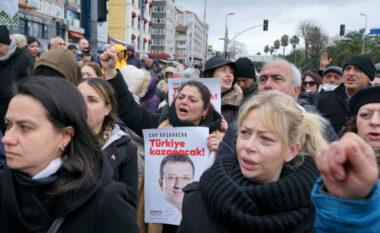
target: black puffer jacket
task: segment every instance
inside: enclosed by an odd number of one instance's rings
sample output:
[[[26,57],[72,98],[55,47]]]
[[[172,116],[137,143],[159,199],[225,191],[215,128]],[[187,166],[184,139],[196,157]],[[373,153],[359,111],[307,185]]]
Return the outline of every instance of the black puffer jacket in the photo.
[[[21,80],[32,73],[34,63],[34,59],[26,49],[22,49],[18,48],[15,40],[11,39],[12,41],[8,48],[7,53],[0,57],[0,126],[3,133],[5,129],[4,122],[4,117],[6,113],[10,99],[11,92],[18,83]]]
[[[204,172],[199,182],[192,183],[184,188],[185,194],[183,202],[183,217],[177,233],[205,233],[260,232],[294,232],[298,233],[311,232],[315,232],[313,227],[315,211],[312,204],[310,195],[313,185],[319,174],[312,158],[306,155],[302,165],[294,170],[286,167],[283,167],[279,180],[274,182],[263,184],[257,184],[242,175],[238,162],[236,154],[231,154],[215,161],[213,166]]]
[[[68,177],[68,172],[62,168],[52,176],[35,180],[20,172],[7,168],[0,170],[0,218],[1,232],[12,233],[36,233],[47,232],[49,228],[58,217],[66,216],[58,232],[83,233],[102,233],[106,232],[121,233],[127,232],[132,233],[139,232],[136,220],[136,212],[128,202],[128,196],[125,187],[121,184],[112,180],[112,170],[109,164],[103,160],[101,169],[96,172],[96,176],[98,180],[98,185],[92,184],[85,184],[75,192],[67,193],[65,195],[55,196],[50,195],[46,192],[58,177]]]

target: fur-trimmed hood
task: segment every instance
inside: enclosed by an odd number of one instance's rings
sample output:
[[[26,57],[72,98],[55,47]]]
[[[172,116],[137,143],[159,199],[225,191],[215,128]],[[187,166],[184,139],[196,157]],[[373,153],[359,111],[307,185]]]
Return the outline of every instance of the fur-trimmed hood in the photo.
[[[221,104],[224,105],[229,105],[240,106],[243,99],[243,92],[241,88],[236,84],[235,84],[232,89],[222,95]]]
[[[21,34],[11,34],[10,37],[14,39],[16,41],[17,47],[21,49],[26,47],[27,45],[27,40],[26,36],[25,36]]]
[[[126,65],[126,66],[120,69],[121,75],[122,73],[123,78],[127,84],[129,89],[131,93],[139,97],[140,98],[144,97],[147,92],[152,79],[150,74],[147,70],[139,69],[132,65]]]

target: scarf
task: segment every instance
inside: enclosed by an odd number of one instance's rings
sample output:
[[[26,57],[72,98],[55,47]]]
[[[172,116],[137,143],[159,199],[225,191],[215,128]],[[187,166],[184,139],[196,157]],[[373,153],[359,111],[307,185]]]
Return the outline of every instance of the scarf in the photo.
[[[262,184],[257,184],[246,178],[242,174],[238,162],[236,153],[233,155],[227,155],[221,159],[217,159],[212,167],[205,172],[200,179],[200,189],[203,199],[211,214],[217,221],[221,225],[231,232],[293,232],[300,224],[308,219],[313,215],[314,211],[310,196],[311,191],[314,182],[319,175],[313,160],[310,156],[306,156],[303,164],[294,170],[284,166],[279,181]]]

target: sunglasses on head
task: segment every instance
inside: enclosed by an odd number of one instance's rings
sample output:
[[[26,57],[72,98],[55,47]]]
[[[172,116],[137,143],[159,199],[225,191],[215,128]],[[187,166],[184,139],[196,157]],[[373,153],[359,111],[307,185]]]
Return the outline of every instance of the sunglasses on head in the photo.
[[[308,86],[312,87],[312,86],[316,85],[316,82],[314,81],[303,81],[302,84],[304,86]]]

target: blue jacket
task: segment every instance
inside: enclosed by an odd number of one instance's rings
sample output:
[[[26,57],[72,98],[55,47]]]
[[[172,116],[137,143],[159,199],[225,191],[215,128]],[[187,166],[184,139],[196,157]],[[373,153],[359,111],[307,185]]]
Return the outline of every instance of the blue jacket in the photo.
[[[371,194],[367,199],[361,200],[347,200],[328,195],[328,194],[321,191],[321,187],[323,184],[321,177],[315,182],[312,192],[312,200],[316,210],[315,224],[314,226],[317,233],[343,233],[361,233],[359,232],[371,233],[380,232],[380,184],[378,180]]]
[[[139,58],[135,56],[135,50],[133,45],[128,45],[127,48],[127,50],[131,50],[133,52],[131,56],[128,56],[127,60],[126,61],[128,65],[133,65],[138,68],[142,68],[141,67],[140,59]]]

